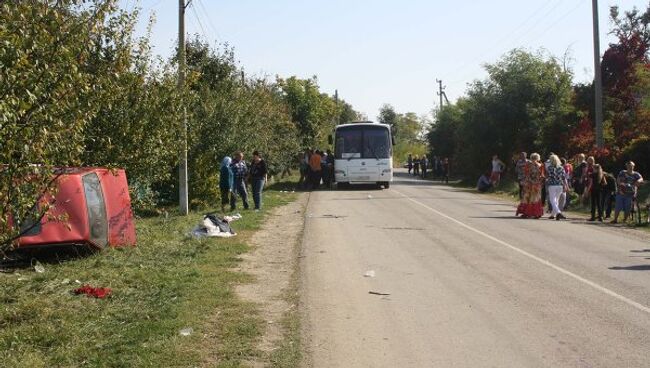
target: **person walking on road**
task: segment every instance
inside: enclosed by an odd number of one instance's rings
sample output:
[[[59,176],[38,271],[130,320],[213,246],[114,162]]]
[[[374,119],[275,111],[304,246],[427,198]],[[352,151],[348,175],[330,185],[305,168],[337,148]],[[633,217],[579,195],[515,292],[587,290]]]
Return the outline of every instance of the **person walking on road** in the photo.
[[[560,206],[560,197],[562,193],[568,191],[568,184],[564,168],[562,167],[561,162],[558,156],[553,154],[549,158],[549,165],[547,169],[547,176],[546,181],[549,200],[552,208],[550,219],[560,220],[566,218],[562,213]]]
[[[516,216],[521,214],[523,218],[540,218],[544,212],[544,207],[541,197],[541,193],[545,177],[543,164],[540,163],[540,154],[534,153],[530,155],[530,160],[524,168],[524,190],[523,197],[516,211]]]
[[[635,163],[629,160],[626,164],[626,169],[619,172],[617,179],[618,189],[616,198],[616,202],[614,218],[610,223],[614,224],[618,223],[618,218],[621,211],[624,211],[624,216],[623,221],[626,222],[631,211],[633,201],[636,196],[638,187],[643,183],[643,178],[640,173],[634,171]]]
[[[252,188],[253,192],[254,208],[258,212],[261,208],[262,202],[262,194],[264,186],[267,181],[267,176],[268,172],[267,165],[265,161],[257,150],[253,152],[253,157],[250,168],[250,175]]]
[[[237,151],[234,156],[234,160],[231,166],[234,176],[234,186],[231,195],[230,208],[233,212],[236,208],[237,196],[241,197],[244,210],[249,208],[247,188],[246,187],[246,181],[248,174],[248,168],[244,160],[244,156],[241,151]]]
[[[491,180],[495,188],[499,185],[502,172],[505,170],[506,166],[499,158],[497,154],[494,154],[492,158],[492,165]]]
[[[219,183],[221,198],[221,209],[222,213],[225,213],[226,207],[229,204],[231,192],[233,191],[234,185],[234,175],[231,166],[232,161],[231,157],[227,156],[222,160],[220,171],[220,178]]]

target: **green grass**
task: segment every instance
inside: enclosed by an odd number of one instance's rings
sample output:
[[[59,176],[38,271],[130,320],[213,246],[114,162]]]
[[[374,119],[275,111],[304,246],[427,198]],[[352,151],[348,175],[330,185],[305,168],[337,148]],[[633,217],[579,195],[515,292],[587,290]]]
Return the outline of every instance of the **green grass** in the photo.
[[[232,238],[196,240],[187,235],[207,210],[184,217],[174,215],[136,220],[138,243],[134,248],[113,249],[83,257],[44,263],[46,271],[40,274],[27,267],[0,274],[0,367],[189,367],[208,362],[223,367],[237,367],[243,361],[260,356],[254,345],[264,328],[253,304],[241,301],[234,293],[234,284],[252,281],[250,276],[230,270],[240,263],[240,255],[250,250],[247,241],[264,219],[264,212],[241,211],[244,217],[232,225],[240,235]],[[72,290],[80,286],[75,280],[95,286],[106,286],[113,289],[113,296],[103,300],[73,295]],[[265,193],[265,209],[285,204],[295,199],[295,195],[273,189]],[[193,333],[187,337],[179,335],[179,329],[193,327]]]

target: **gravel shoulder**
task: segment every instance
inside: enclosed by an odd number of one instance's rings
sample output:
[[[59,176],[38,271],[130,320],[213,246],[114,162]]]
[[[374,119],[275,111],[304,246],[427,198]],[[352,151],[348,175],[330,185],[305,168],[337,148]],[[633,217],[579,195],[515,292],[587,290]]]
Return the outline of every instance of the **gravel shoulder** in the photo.
[[[305,209],[308,199],[308,193],[301,193],[296,200],[287,205],[273,209],[259,231],[254,234],[251,240],[252,251],[241,256],[243,260],[237,271],[251,275],[255,278],[255,282],[238,285],[235,290],[241,298],[258,306],[260,317],[264,323],[264,330],[256,348],[262,353],[259,359],[247,363],[254,367],[273,366],[278,349],[282,349],[292,333],[289,320],[298,312],[295,303],[295,285],[292,281],[297,271],[299,245],[302,239],[304,225]]]

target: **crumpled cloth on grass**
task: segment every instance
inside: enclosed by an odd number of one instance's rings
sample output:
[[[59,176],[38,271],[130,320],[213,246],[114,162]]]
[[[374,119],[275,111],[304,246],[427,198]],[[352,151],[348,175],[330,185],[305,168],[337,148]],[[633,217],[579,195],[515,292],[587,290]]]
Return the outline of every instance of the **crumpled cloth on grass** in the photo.
[[[93,287],[89,285],[83,285],[83,286],[74,290],[75,295],[84,294],[89,297],[93,297],[103,299],[111,295],[113,291],[109,288],[105,287]]]
[[[237,235],[228,223],[240,219],[241,215],[237,214],[233,216],[227,216],[222,219],[213,214],[206,214],[204,217],[202,222],[192,230],[191,235],[196,238],[207,237],[231,237]]]

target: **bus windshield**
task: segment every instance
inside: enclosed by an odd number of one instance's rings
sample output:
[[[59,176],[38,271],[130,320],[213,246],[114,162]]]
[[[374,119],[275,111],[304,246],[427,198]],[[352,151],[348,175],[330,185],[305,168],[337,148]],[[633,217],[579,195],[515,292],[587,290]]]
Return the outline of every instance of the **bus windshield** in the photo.
[[[391,148],[389,131],[386,127],[380,126],[352,126],[338,128],[336,132],[335,149],[335,159],[365,158],[386,159],[391,157]]]

